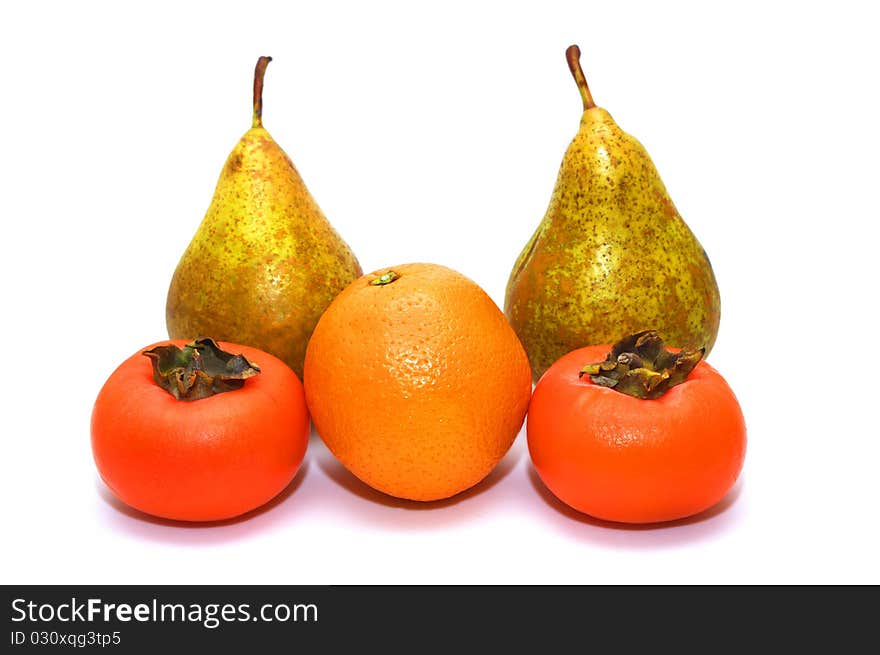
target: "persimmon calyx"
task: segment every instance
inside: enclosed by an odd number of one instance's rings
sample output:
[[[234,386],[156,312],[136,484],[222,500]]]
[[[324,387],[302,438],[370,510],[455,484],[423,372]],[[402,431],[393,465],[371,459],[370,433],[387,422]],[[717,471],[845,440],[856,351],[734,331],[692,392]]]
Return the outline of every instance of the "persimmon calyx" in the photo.
[[[657,331],[649,330],[627,336],[615,343],[604,361],[586,365],[580,370],[579,377],[589,374],[591,382],[640,399],[657,399],[672,387],[684,382],[690,373],[704,356],[705,348],[695,350],[683,349],[678,352],[672,352],[665,348],[663,341]]]
[[[259,367],[246,359],[242,354],[234,355],[221,349],[212,338],[199,338],[181,348],[172,344],[156,347],[141,353],[152,360],[153,375],[155,382],[178,400],[193,401],[241,388],[246,380],[261,373]]]

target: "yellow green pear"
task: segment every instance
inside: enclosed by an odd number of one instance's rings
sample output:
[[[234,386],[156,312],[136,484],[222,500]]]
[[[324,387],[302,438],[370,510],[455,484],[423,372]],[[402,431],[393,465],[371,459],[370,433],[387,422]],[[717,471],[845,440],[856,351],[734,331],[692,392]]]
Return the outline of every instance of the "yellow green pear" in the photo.
[[[506,290],[505,312],[528,354],[535,382],[555,360],[577,347],[616,343],[623,335],[656,329],[669,346],[712,349],[720,322],[720,297],[711,264],[702,246],[680,216],[645,148],[632,136],[622,130],[606,110],[595,105],[580,65],[578,46],[571,46],[565,55],[581,94],[584,108],[579,129],[565,153],[546,214],[514,265]]]
[[[319,317],[339,292],[363,273],[353,252],[332,227],[309,192],[293,163],[262,125],[262,82],[270,57],[260,57],[255,69],[252,128],[243,135],[229,156],[220,175],[210,207],[176,268],[167,296],[166,319],[170,337],[190,339],[205,336],[257,347],[281,358],[301,377],[306,346]]]

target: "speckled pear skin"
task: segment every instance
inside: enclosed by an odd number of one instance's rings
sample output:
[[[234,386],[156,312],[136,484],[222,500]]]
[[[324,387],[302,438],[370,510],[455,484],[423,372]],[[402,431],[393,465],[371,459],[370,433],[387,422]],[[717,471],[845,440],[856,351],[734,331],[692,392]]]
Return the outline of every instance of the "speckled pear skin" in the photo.
[[[354,254],[333,228],[309,192],[291,160],[263,127],[255,108],[254,126],[241,138],[226,161],[207,213],[182,257],[173,276],[167,296],[166,321],[170,337],[190,339],[201,336],[253,346],[273,354],[289,365],[301,379],[306,346],[321,314],[340,291],[363,274]]]
[[[582,346],[615,343],[621,336],[651,329],[657,330],[669,346],[712,349],[720,322],[720,297],[711,264],[703,248],[679,214],[645,148],[633,137],[622,130],[604,109],[593,106],[584,110],[579,130],[566,151],[546,215],[516,261],[506,291],[505,312],[527,352],[535,381],[560,357]]]

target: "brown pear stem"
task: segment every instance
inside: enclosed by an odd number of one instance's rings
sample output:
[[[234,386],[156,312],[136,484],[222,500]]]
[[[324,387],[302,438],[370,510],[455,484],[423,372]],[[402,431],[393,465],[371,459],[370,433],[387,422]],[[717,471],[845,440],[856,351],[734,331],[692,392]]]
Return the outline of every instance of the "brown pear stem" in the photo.
[[[583,101],[584,111],[596,106],[591,95],[587,82],[580,64],[580,48],[576,45],[570,45],[566,51],[566,57],[568,65],[579,89]]]
[[[264,77],[266,69],[272,58],[268,56],[261,56],[256,65],[254,74],[253,97],[253,115],[252,128],[258,128],[262,127],[262,96]]]

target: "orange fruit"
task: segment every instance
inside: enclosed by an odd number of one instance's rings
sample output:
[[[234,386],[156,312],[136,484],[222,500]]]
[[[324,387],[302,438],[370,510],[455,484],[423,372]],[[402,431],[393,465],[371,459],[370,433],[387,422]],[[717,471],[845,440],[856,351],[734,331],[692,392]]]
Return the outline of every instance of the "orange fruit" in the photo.
[[[327,446],[349,471],[373,488],[396,497],[424,501],[448,498],[482,481],[509,449],[522,425],[531,395],[531,375],[526,353],[500,309],[478,285],[461,274],[443,266],[419,263],[397,266],[362,276],[339,294],[320,319],[307,348],[304,371],[306,398],[314,425]]]

